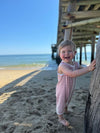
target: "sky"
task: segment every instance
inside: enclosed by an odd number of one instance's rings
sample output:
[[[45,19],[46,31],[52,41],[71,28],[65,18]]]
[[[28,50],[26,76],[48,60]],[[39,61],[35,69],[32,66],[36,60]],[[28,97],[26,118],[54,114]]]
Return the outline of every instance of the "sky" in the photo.
[[[51,44],[56,44],[57,38],[58,14],[59,16],[59,0],[0,0],[0,55],[20,54],[46,54],[51,53]]]

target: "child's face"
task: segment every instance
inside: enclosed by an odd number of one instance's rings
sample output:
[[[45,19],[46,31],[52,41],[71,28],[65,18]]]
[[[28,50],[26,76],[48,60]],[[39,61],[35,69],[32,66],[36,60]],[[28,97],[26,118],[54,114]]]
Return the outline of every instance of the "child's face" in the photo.
[[[63,61],[67,63],[71,63],[73,58],[74,58],[76,51],[73,51],[73,48],[70,46],[67,46],[63,47],[60,51],[60,57]]]

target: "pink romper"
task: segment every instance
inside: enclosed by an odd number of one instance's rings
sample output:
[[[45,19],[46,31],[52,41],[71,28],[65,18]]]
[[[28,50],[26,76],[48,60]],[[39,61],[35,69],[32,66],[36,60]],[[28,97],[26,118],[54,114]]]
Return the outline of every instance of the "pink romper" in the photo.
[[[70,77],[64,74],[62,74],[58,73],[58,82],[56,86],[56,111],[58,115],[62,115],[64,112],[66,105],[67,107],[70,101],[72,96],[73,90],[75,88],[75,84],[76,78]],[[76,62],[74,62],[74,65],[71,65],[62,61],[60,64],[61,65],[67,66],[65,67],[73,71],[74,70],[78,69],[78,63]]]

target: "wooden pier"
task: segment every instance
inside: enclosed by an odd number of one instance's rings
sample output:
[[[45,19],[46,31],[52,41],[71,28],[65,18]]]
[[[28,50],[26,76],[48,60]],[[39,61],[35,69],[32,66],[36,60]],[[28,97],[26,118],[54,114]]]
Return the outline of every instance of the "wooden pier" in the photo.
[[[95,45],[98,40],[98,36],[100,31],[100,0],[59,0],[59,17],[58,24],[57,39],[57,43],[53,45],[52,46],[52,58],[54,58],[54,53],[57,52],[57,49],[61,41],[64,40],[68,39],[74,41],[76,45],[76,49],[80,48],[80,56],[79,61],[81,65],[82,63],[82,47],[84,47],[85,55],[85,59],[87,59],[87,55],[86,47],[87,45],[91,45],[91,62],[94,58]],[[56,59],[57,61],[59,57],[58,54],[56,54]]]

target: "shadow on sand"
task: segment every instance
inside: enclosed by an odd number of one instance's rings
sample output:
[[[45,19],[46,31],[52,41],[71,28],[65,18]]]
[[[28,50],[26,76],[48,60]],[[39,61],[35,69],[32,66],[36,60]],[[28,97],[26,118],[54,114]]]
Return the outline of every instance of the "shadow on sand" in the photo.
[[[74,129],[70,130],[66,127],[65,127],[58,123],[56,112],[56,103],[55,90],[57,79],[56,71],[52,70],[53,71],[41,71],[37,70],[30,73],[8,84],[0,89],[0,100],[2,101],[0,105],[0,133],[67,133],[65,132],[72,133],[81,133],[83,129],[78,127],[82,125],[82,122],[83,118],[75,116],[73,115],[75,114],[71,113],[66,117],[71,120],[73,127],[74,125]],[[28,81],[24,81],[29,77],[31,77]],[[20,83],[25,82],[22,84]]]

